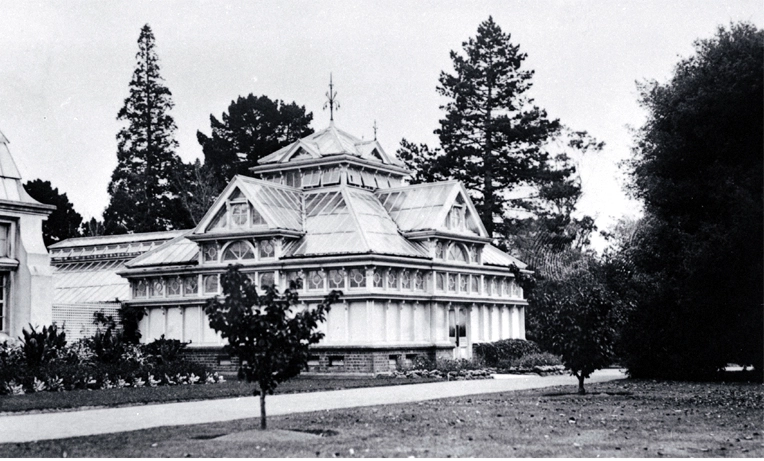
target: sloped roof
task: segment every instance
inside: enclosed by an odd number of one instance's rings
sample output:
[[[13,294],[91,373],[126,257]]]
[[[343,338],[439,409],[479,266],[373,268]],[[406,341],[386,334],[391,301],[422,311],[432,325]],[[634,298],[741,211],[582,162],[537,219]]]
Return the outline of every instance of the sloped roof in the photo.
[[[240,175],[236,175],[229,183],[219,196],[193,231],[194,234],[202,234],[210,232],[230,232],[230,229],[208,230],[207,229],[224,205],[233,192],[238,188],[247,199],[264,218],[270,229],[282,229],[298,231],[303,231],[301,208],[302,210],[302,191],[291,187]]]
[[[420,247],[411,243],[399,234],[397,227],[376,198],[371,192],[347,187],[342,187],[330,191],[308,194],[305,199],[306,213],[306,235],[286,247],[285,256],[301,256],[339,254],[364,254],[368,253],[420,257],[427,257]]]
[[[505,267],[515,264],[519,269],[525,269],[527,265],[518,259],[504,252],[498,248],[490,244],[486,244],[483,249],[482,258],[484,264],[489,265]]]
[[[0,131],[0,200],[4,200],[17,202],[21,202],[51,209],[55,209],[55,207],[42,204],[30,196],[23,187],[21,180],[21,176],[8,147],[9,142],[5,136]]]
[[[439,223],[443,209],[457,184],[453,182],[447,181],[392,189],[380,189],[376,191],[376,195],[382,205],[396,223],[401,231],[406,232],[420,230],[436,229],[440,227]]]
[[[49,249],[55,249],[110,245],[118,245],[143,242],[168,240],[184,234],[189,230],[172,230],[170,231],[149,232],[128,234],[71,238],[56,243],[50,246]]]
[[[405,166],[396,156],[387,154],[376,140],[370,141],[365,141],[337,128],[332,121],[327,128],[299,140],[259,160],[260,165],[271,163],[281,163],[290,161],[294,155],[299,152],[304,153],[315,159],[328,156],[345,154],[358,157],[368,161],[401,166]]]
[[[185,238],[191,231],[187,232],[173,239],[168,241],[156,248],[126,263],[125,266],[129,268],[166,265],[177,265],[196,264],[198,261],[199,249],[197,244]]]
[[[60,265],[55,267],[53,272],[54,290],[53,305],[113,302],[117,299],[124,300],[128,299],[130,294],[129,281],[116,273],[124,267],[124,260],[111,260],[109,261],[94,261]]]

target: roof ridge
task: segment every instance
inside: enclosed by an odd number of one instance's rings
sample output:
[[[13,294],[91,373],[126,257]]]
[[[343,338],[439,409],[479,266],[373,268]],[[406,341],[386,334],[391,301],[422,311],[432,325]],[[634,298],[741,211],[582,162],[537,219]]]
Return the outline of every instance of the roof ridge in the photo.
[[[360,235],[365,248],[368,253],[372,250],[367,237],[365,234],[364,228],[361,224],[359,218],[358,220],[357,212],[350,199],[349,189],[348,186],[343,186],[340,188],[340,192],[352,217],[358,231]]]
[[[377,193],[398,192],[397,191],[414,189],[439,186],[460,184],[460,181],[455,179],[448,180],[425,183],[422,183],[410,185],[394,187],[392,188],[378,189],[374,191],[375,195]]]
[[[142,254],[131,260],[124,263],[126,267],[130,268],[134,266],[134,264],[139,263],[147,258],[151,255],[163,250],[186,238],[186,236],[193,232],[193,229],[192,229],[185,232],[178,236],[166,241],[152,249]]]
[[[59,249],[57,248],[66,248],[72,245],[63,245],[67,242],[71,242],[82,243],[75,246],[85,246],[87,241],[91,241],[101,239],[107,239],[118,240],[129,237],[140,237],[145,236],[147,237],[156,236],[160,234],[168,234],[180,232],[192,231],[194,229],[172,229],[174,230],[162,231],[140,232],[141,233],[124,234],[102,235],[97,236],[75,237],[66,239],[51,245],[47,248]],[[124,242],[128,244],[133,242]],[[148,238],[145,240],[153,240]]]
[[[234,178],[238,177],[242,180],[246,182],[253,182],[259,185],[270,187],[280,188],[289,190],[294,192],[303,193],[302,189],[297,188],[290,186],[274,182],[261,179],[239,174],[238,174],[234,176]]]

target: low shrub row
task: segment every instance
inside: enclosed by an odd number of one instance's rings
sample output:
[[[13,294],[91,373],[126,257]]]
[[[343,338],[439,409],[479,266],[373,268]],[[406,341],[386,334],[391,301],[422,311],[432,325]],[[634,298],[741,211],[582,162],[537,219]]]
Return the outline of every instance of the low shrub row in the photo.
[[[209,383],[219,382],[224,379],[202,364],[182,360],[182,351],[185,345],[179,341],[162,338],[145,345],[127,343],[114,328],[109,327],[104,331],[98,330],[94,336],[67,345],[64,332],[57,329],[55,325],[38,331],[30,325],[30,331],[24,330],[20,344],[14,345],[7,343],[0,344],[0,394],[10,394],[14,395],[37,392],[82,389],[97,389]]]
[[[532,354],[538,354],[542,352],[539,347],[535,342],[519,339],[507,339],[489,343],[481,343],[473,345],[473,353],[475,357],[490,367],[497,367],[501,363],[507,363]]]

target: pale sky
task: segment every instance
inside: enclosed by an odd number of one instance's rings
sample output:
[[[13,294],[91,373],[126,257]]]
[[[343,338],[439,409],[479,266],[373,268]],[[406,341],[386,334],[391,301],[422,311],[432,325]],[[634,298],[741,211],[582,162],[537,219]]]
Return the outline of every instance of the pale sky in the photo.
[[[600,228],[608,228],[618,216],[638,214],[639,205],[626,199],[617,163],[629,156],[633,138],[629,127],[639,127],[644,120],[635,82],[650,79],[666,81],[678,59],[691,55],[694,39],[711,37],[718,26],[745,19],[762,28],[764,11],[761,0],[711,1],[399,1],[177,1],[125,2],[0,0],[0,129],[10,141],[9,147],[25,180],[42,178],[65,192],[84,218],[99,217],[108,202],[107,186],[116,161],[117,113],[127,96],[141,27],[148,22],[155,34],[162,75],[173,95],[180,155],[186,162],[203,156],[195,131],[209,132],[209,115],[220,115],[237,96],[252,93],[303,105],[314,114],[313,128],[318,130],[328,125],[329,114],[322,110],[330,71],[333,75],[341,107],[335,118],[337,126],[360,137],[371,138],[375,119],[379,128],[378,138],[387,152],[395,152],[401,139],[438,145],[434,132],[443,113],[438,107],[445,101],[435,92],[440,70],[452,71],[448,51],[461,49],[461,43],[475,34],[479,23],[491,16],[528,55],[525,66],[535,70],[533,94],[537,104],[575,130],[585,130],[607,144],[603,152],[583,158],[580,169],[585,191],[578,210],[595,217]]]

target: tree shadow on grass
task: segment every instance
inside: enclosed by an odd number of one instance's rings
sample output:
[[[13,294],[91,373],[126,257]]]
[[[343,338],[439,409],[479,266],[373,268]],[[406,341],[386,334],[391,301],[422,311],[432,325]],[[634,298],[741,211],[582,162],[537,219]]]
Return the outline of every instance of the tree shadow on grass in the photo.
[[[540,396],[547,397],[576,396],[629,396],[634,394],[628,391],[620,391],[600,392],[596,391],[592,392],[588,392],[585,394],[579,394],[576,390],[571,392],[556,392],[544,393]]]

